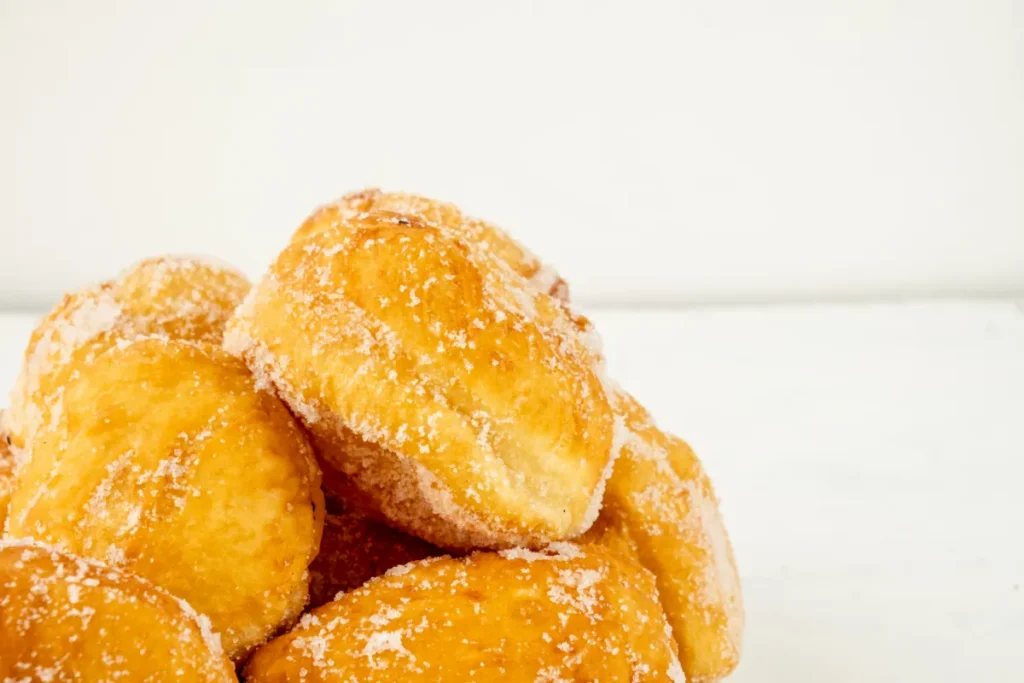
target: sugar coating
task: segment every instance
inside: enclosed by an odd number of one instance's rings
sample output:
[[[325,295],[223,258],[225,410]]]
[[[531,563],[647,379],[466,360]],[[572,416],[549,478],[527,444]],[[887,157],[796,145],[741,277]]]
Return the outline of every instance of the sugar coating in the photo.
[[[582,555],[580,547],[574,544],[566,542],[554,542],[538,550],[533,550],[526,548],[514,548],[498,551],[498,556],[511,560],[520,560],[528,562],[541,561],[562,561],[578,559]]]
[[[696,456],[684,441],[660,431],[647,411],[624,391],[612,399],[616,409],[615,444],[621,454],[609,483],[603,511],[585,540],[635,556],[656,578],[663,607],[674,630],[684,670],[691,681],[714,681],[726,676],[739,660],[744,622],[741,589],[733,553],[711,484]]]
[[[412,215],[377,210],[345,217],[298,236],[280,256],[239,309],[225,337],[225,348],[245,360],[262,385],[271,386],[309,428],[320,458],[343,475],[361,499],[400,528],[448,548],[535,546],[583,533],[595,519],[613,455],[611,418],[596,350],[583,339],[580,320],[560,301],[539,290],[493,251],[490,244]]]
[[[72,681],[86,683],[105,681],[236,681],[233,668],[223,653],[218,636],[210,630],[209,621],[184,602],[143,579],[31,540],[0,540],[0,681]]]
[[[453,560],[431,545],[351,510],[328,517],[319,555],[309,568],[312,605],[332,603],[302,618],[296,631],[265,648],[295,636],[281,662],[300,666],[287,680],[537,680],[630,680],[713,681],[728,673],[738,660],[744,618],[735,561],[710,483],[685,443],[658,430],[651,417],[606,375],[600,337],[591,323],[568,305],[568,289],[556,272],[493,225],[464,215],[454,206],[416,196],[368,191],[345,197],[313,214],[256,289],[228,266],[190,257],[152,259],[127,269],[115,280],[67,297],[33,336],[14,400],[18,409],[0,420],[18,438],[38,430],[55,432],[65,420],[65,390],[104,353],[129,350],[138,342],[175,343],[203,352],[210,341],[244,359],[252,372],[252,389],[279,396],[308,427],[326,466],[337,469],[337,490],[392,522],[449,548],[493,547],[505,550]],[[208,493],[194,484],[194,464],[181,448],[143,469],[135,448],[112,454],[81,507],[87,518],[98,519],[120,542],[83,547],[111,566],[126,567],[138,560],[132,540],[157,521],[150,506],[121,499],[120,482],[135,476],[141,488],[160,481],[162,499],[179,511]],[[489,615],[512,613],[496,606],[510,586],[545,608],[526,622],[549,620],[551,628],[533,633],[537,660],[507,661],[507,642],[524,639],[522,630],[511,631],[491,645],[475,637]],[[602,442],[603,466],[585,456],[562,463],[553,446],[537,449],[541,432],[522,408],[553,397],[573,406],[571,418],[585,443]],[[31,467],[29,443],[0,444],[0,531],[16,463]],[[351,266],[352,254],[392,248],[395,234],[404,248],[379,261],[382,269],[401,268],[408,277],[378,282]],[[210,619],[172,598],[212,654],[222,657],[221,639]],[[454,283],[474,311],[461,320],[440,315],[435,293]],[[555,507],[574,489],[572,521],[553,533],[544,516],[528,517],[533,508]],[[494,386],[558,374],[560,384],[503,396]],[[259,643],[270,630],[264,627],[227,629],[236,655],[238,638]],[[44,665],[31,672],[37,680],[89,680]],[[186,445],[219,438],[212,425],[180,433]],[[370,600],[375,608],[359,621],[337,605]],[[48,486],[22,501],[21,511],[47,508]],[[509,365],[499,382],[479,383],[479,369]],[[454,605],[414,614],[409,602],[429,603],[437,597]],[[66,588],[71,606],[82,600],[80,581]],[[336,396],[361,394],[370,399],[339,406]],[[496,616],[489,637],[517,619]],[[633,618],[642,624],[644,647],[633,641]],[[553,538],[575,538],[589,530],[582,547]],[[443,633],[442,643],[424,646],[428,633]],[[297,615],[302,599],[295,592],[288,613]],[[23,544],[57,554],[57,549],[24,539]],[[475,654],[450,662],[461,646]],[[608,597],[614,586],[637,595]],[[168,673],[190,681],[187,666]],[[402,407],[401,421],[380,412]],[[621,625],[620,638],[600,630]],[[460,448],[460,458],[434,457]],[[480,651],[502,655],[488,664]],[[111,680],[129,675],[113,666]],[[288,345],[290,334],[303,339],[300,346]],[[359,295],[370,285],[375,301]],[[287,253],[300,256],[278,268]],[[637,594],[653,604],[638,608]]]
[[[372,188],[348,194],[333,202],[321,207],[311,215],[297,231],[293,239],[300,239],[319,231],[340,225],[363,214],[373,211],[387,211],[415,217],[426,223],[446,230],[467,241],[475,243],[486,249],[527,280],[533,288],[565,301],[569,299],[568,285],[551,265],[544,263],[528,249],[496,225],[464,214],[453,204],[407,193],[387,192]]]
[[[11,395],[11,407],[6,416],[6,427],[20,446],[25,446],[30,435],[42,427],[47,414],[56,410],[64,377],[50,378],[70,363],[75,353],[89,342],[105,335],[115,328],[122,316],[122,309],[113,296],[108,285],[99,285],[67,296],[34,331],[24,357],[22,369]],[[84,361],[89,362],[96,352],[86,351]]]
[[[622,451],[622,443],[617,440],[616,434],[613,430],[613,438],[609,458],[602,473],[597,485],[592,493],[591,498],[577,528],[569,534],[569,538],[575,538],[589,530],[596,521],[602,508],[607,485],[613,473],[615,464]]]
[[[242,362],[209,344],[150,336],[115,345],[86,366],[65,388],[59,420],[39,433],[26,460],[18,467],[18,486],[12,497],[6,531],[13,537],[37,539],[139,574],[186,599],[210,618],[231,657],[239,657],[299,615],[307,599],[308,569],[318,547],[324,511],[319,469],[305,435],[282,403],[254,386],[254,379]]]
[[[67,295],[41,322],[32,334],[17,383],[11,395],[11,408],[7,417],[7,427],[17,447],[25,448],[33,434],[56,417],[63,387],[81,365],[90,363],[101,353],[119,340],[129,340],[141,335],[161,334],[173,338],[220,343],[226,322],[250,287],[246,277],[229,266],[200,257],[168,256],[144,260],[123,271],[117,278]]]
[[[640,567],[600,549],[582,549],[567,543],[555,548],[479,553],[463,558],[433,558],[399,567],[303,617],[297,629],[262,648],[246,668],[247,680],[255,682],[286,680],[305,683],[336,681],[599,681],[685,681],[651,576]]]

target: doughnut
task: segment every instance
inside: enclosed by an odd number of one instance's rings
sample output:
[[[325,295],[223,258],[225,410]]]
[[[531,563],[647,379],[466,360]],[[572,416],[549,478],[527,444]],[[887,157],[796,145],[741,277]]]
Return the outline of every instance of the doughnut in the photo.
[[[684,682],[674,642],[657,599],[652,577],[639,566],[598,547],[584,550],[570,543],[557,543],[539,552],[521,549],[477,553],[461,559],[435,558],[401,566],[305,616],[294,630],[259,649],[245,668],[248,683],[326,683],[330,681],[391,682],[585,681]]]
[[[319,208],[302,224],[293,237],[298,240],[372,211],[388,211],[411,216],[453,233],[457,237],[475,242],[492,252],[493,256],[503,260],[516,272],[527,279],[535,288],[567,301],[569,297],[568,285],[556,272],[497,226],[482,220],[466,216],[453,204],[405,193],[385,193],[378,189],[368,189],[346,195],[334,202]]]
[[[734,557],[711,484],[699,460],[686,442],[659,430],[647,411],[631,396],[623,392],[612,399],[616,412],[616,436],[622,447],[608,484],[601,514],[582,542],[610,548],[620,556],[633,556],[655,576],[662,606],[673,628],[687,680],[698,683],[717,680],[729,674],[739,661],[744,617],[740,585]]]
[[[14,487],[14,467],[15,463],[14,456],[10,448],[9,440],[3,428],[3,418],[4,412],[0,410],[0,537],[3,534],[9,503]]]
[[[170,680],[186,683],[224,683],[237,681],[232,664],[223,653],[218,637],[211,632],[208,620],[198,615],[189,605],[141,578],[29,541],[0,541],[0,680],[14,683],[119,681],[159,683]]]
[[[341,475],[324,479],[329,493],[389,520],[390,524],[441,547],[452,549],[534,547],[580,535],[596,520],[612,459],[613,416],[597,368],[597,358],[560,302],[535,288],[477,243],[454,238],[447,231],[411,215],[371,211],[294,241],[282,252],[230,321],[224,347],[244,359],[263,385],[272,387],[307,426],[325,469]]]
[[[318,555],[310,566],[309,608],[315,608],[333,600],[338,593],[350,591],[396,566],[442,554],[441,550],[356,511],[342,509],[335,513],[329,512],[326,516]]]
[[[167,256],[145,260],[124,271],[117,279],[68,294],[42,321],[32,333],[18,382],[13,392],[8,424],[13,443],[20,448],[25,447],[33,434],[52,418],[52,408],[64,386],[81,364],[89,361],[119,339],[130,339],[136,336],[160,334],[175,338],[220,344],[225,323],[251,286],[245,276],[230,267],[192,257]]]
[[[134,572],[186,600],[210,619],[230,657],[238,657],[299,615],[307,599],[307,568],[318,548],[324,512],[319,470],[306,436],[283,404],[274,395],[256,388],[254,378],[240,361],[213,345],[157,337],[146,337],[117,343],[78,370],[63,392],[53,422],[38,433],[18,468],[18,486],[11,499],[7,534],[17,538],[29,537]]]

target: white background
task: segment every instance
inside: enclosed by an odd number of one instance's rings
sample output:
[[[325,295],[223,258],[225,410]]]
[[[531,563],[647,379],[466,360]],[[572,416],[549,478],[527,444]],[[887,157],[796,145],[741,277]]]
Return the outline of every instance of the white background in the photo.
[[[163,252],[213,253],[257,275],[311,208],[351,189],[374,185],[443,197],[504,226],[562,271],[604,335],[611,374],[649,407],[664,427],[691,440],[717,485],[742,575],[749,624],[737,683],[810,683],[1018,681],[1024,668],[1024,428],[1024,3],[1010,0],[736,0],[673,2],[147,2],[0,0],[0,307],[32,312],[0,312],[0,390],[12,385],[34,317],[63,290],[112,275],[134,259]],[[959,301],[911,301],[947,295]]]
[[[0,304],[49,303],[61,290],[112,274],[136,258],[167,251],[212,253],[257,274],[312,207],[351,189],[373,184],[446,198],[501,224],[563,271],[584,302],[689,302],[861,297],[888,294],[1007,292],[1024,287],[1024,8],[1010,0],[732,0],[676,2],[145,2],[5,0],[0,15]]]

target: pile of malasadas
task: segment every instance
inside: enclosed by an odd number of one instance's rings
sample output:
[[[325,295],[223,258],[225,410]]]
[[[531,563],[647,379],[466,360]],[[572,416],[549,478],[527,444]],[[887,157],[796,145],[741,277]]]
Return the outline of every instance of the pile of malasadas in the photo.
[[[347,196],[311,215],[254,288],[231,267],[192,258],[163,257],[140,262],[113,280],[66,296],[32,333],[0,442],[0,681],[207,681],[300,682],[353,681],[714,681],[733,671],[739,656],[744,613],[734,560],[710,482],[687,443],[658,429],[643,406],[605,377],[600,345],[589,321],[571,310],[564,281],[498,228],[433,199],[370,190]]]

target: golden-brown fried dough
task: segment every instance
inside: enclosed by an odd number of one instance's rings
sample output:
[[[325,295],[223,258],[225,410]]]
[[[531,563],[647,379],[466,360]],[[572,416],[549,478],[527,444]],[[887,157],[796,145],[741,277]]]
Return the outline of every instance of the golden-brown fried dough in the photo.
[[[341,225],[361,215],[374,211],[382,211],[414,216],[425,222],[441,228],[453,238],[466,241],[509,266],[512,270],[526,279],[532,288],[548,293],[563,303],[567,313],[579,329],[583,341],[591,346],[595,353],[601,354],[601,342],[590,321],[569,306],[569,286],[553,268],[542,261],[498,226],[466,215],[454,204],[405,193],[388,193],[372,188],[346,195],[337,201],[319,208],[297,230],[292,239],[302,239],[312,234]]]
[[[10,448],[9,440],[3,428],[3,419],[4,411],[0,411],[0,537],[2,537],[6,520],[9,502],[14,486],[14,456]]]
[[[658,430],[647,411],[631,396],[622,392],[614,400],[617,416],[617,438],[623,444],[607,488],[602,513],[583,541],[611,548],[619,555],[634,555],[656,578],[660,599],[678,642],[682,664],[689,681],[698,683],[718,680],[732,672],[739,660],[744,619],[740,585],[732,550],[711,484],[695,454],[683,440]]]
[[[515,272],[529,280],[533,287],[567,301],[569,296],[568,284],[550,267],[544,264],[533,254],[496,225],[464,215],[455,205],[407,193],[385,193],[375,188],[347,194],[335,202],[321,207],[310,216],[296,232],[293,239],[301,239],[372,211],[386,211],[413,216],[448,231],[457,237],[475,242],[491,251],[493,255],[507,263]]]
[[[464,559],[437,558],[402,566],[302,618],[299,627],[258,650],[245,671],[250,683],[326,683],[330,681],[390,682],[539,681],[600,681],[605,682],[684,681],[675,646],[657,598],[652,577],[636,564],[596,547],[585,550],[562,542],[543,552],[519,550],[475,554]]]
[[[441,550],[421,540],[399,531],[356,511],[342,510],[326,516],[319,553],[309,568],[310,578],[310,608],[318,607],[334,599],[339,592],[347,592],[399,565],[443,554]]]
[[[595,520],[612,456],[612,414],[595,368],[597,358],[560,302],[534,289],[486,250],[412,216],[371,212],[295,241],[283,251],[231,321],[224,344],[280,395],[311,431],[319,456],[348,479],[337,497],[374,509],[400,528],[440,546],[452,548],[534,546],[582,534]]]
[[[237,680],[231,663],[223,654],[219,640],[210,630],[209,623],[187,605],[145,580],[31,542],[4,541],[0,543],[0,680],[25,683],[122,681],[160,683],[171,680],[187,683],[224,683]]]
[[[245,276],[230,267],[190,257],[169,256],[145,260],[124,271],[118,278],[68,295],[42,320],[31,336],[18,382],[12,393],[8,424],[14,444],[20,448],[26,447],[33,434],[52,418],[54,405],[68,380],[80,367],[118,341],[142,335],[164,335],[174,338],[220,344],[225,323],[251,286]]]
[[[18,470],[18,485],[11,502],[8,531],[12,537],[32,537],[134,572],[182,597],[211,619],[232,658],[261,642],[300,613],[307,599],[307,567],[317,552],[324,511],[319,470],[305,436],[284,405],[270,393],[255,389],[254,379],[242,363],[214,346],[153,337],[117,344],[81,368],[64,390],[55,422],[38,433]]]

